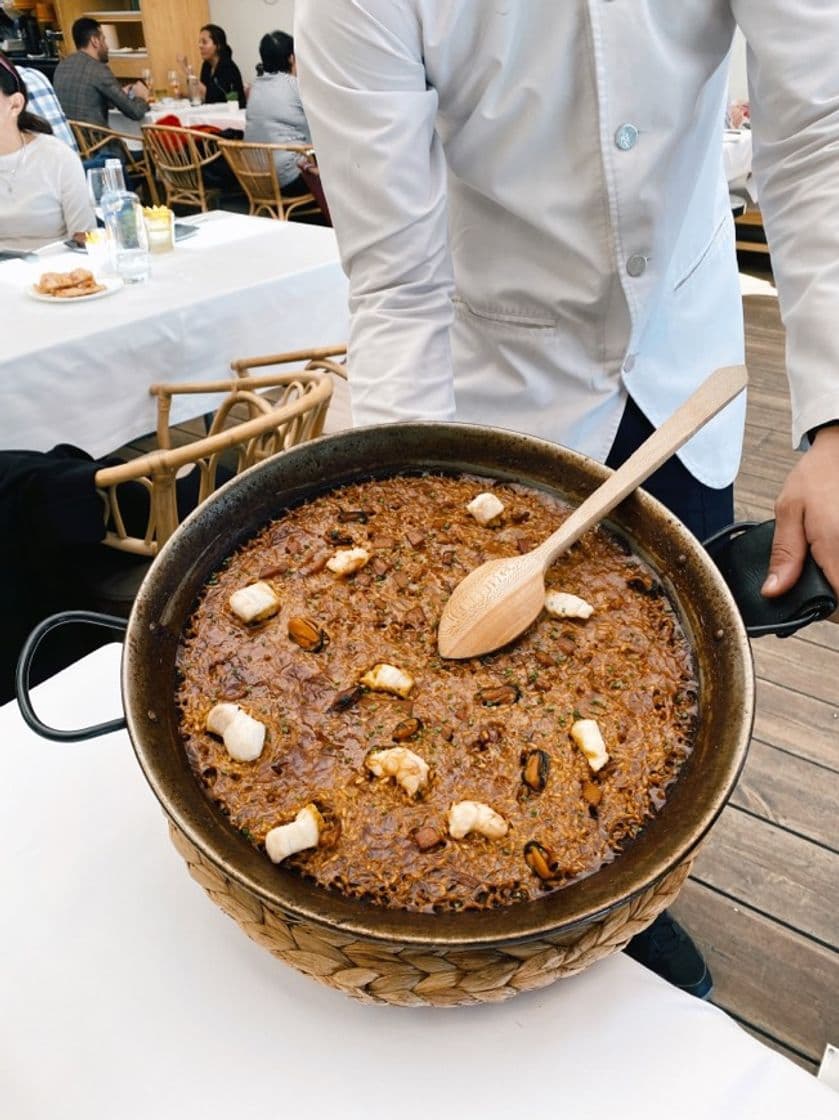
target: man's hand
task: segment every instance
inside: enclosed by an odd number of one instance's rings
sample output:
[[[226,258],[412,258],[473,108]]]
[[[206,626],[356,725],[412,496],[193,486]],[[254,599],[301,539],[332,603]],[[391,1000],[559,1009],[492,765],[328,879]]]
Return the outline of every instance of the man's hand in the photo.
[[[775,503],[776,524],[768,575],[761,592],[768,597],[776,597],[791,589],[800,576],[808,547],[834,590],[839,597],[839,427],[826,427],[816,433],[813,444],[789,474]]]

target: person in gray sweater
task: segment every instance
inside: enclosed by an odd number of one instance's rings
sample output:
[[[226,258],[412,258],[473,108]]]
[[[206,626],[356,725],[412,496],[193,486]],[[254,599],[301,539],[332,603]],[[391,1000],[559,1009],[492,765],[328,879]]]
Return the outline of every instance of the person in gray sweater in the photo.
[[[248,97],[244,140],[250,142],[306,145],[311,143],[311,137],[298,89],[293,37],[282,31],[273,31],[262,37],[259,46],[261,65]],[[307,194],[308,189],[299,172],[296,152],[277,152],[274,156],[278,179],[283,195],[291,197]]]

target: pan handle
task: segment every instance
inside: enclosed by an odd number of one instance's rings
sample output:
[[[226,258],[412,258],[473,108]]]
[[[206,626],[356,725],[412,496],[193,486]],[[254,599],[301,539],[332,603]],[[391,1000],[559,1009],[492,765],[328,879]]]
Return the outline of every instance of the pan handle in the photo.
[[[118,634],[123,640],[127,629],[127,620],[119,617],[85,611],[67,611],[48,617],[36,626],[26,640],[19,656],[16,671],[16,692],[18,704],[25,723],[41,737],[61,742],[76,742],[101,736],[127,727],[125,717],[77,730],[61,730],[50,727],[42,722],[35,713],[30,696],[30,672],[37,651],[44,638],[52,631],[62,626],[72,624],[85,624],[99,626]]]
[[[723,576],[739,608],[749,635],[753,637],[772,635],[787,637],[806,625],[828,617],[837,610],[837,596],[809,551],[800,578],[790,591],[774,599],[766,599],[759,592],[767,573],[775,524],[772,520],[760,523],[750,521],[732,524],[704,541],[704,546]]]

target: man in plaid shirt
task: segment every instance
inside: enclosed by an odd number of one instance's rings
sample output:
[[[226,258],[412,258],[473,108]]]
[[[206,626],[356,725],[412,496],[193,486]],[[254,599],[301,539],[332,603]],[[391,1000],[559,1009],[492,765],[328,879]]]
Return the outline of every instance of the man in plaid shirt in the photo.
[[[31,68],[18,67],[18,73],[25,83],[29,110],[46,121],[52,126],[53,134],[78,153],[78,147],[52,85],[47,77],[39,71]]]
[[[149,109],[146,97],[149,91],[142,81],[137,81],[125,90],[107,65],[109,54],[101,24],[94,19],[83,17],[73,23],[72,32],[76,52],[61,61],[57,66],[54,77],[55,92],[68,119],[81,121],[107,128],[109,107],[114,106],[130,119],[141,120]]]

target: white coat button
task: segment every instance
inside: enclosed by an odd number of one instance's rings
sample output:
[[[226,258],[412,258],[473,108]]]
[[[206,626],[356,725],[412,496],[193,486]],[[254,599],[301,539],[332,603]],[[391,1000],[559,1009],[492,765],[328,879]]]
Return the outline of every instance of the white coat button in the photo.
[[[635,366],[636,362],[636,357],[633,353],[627,356],[623,365],[623,371],[627,373],[631,373]]]
[[[646,269],[647,265],[647,258],[640,254],[634,254],[628,258],[626,265],[626,270],[629,276],[635,278],[642,276]]]
[[[634,147],[638,139],[639,131],[637,127],[629,123],[624,123],[616,130],[615,137],[615,143],[617,148],[623,151],[629,151]]]

